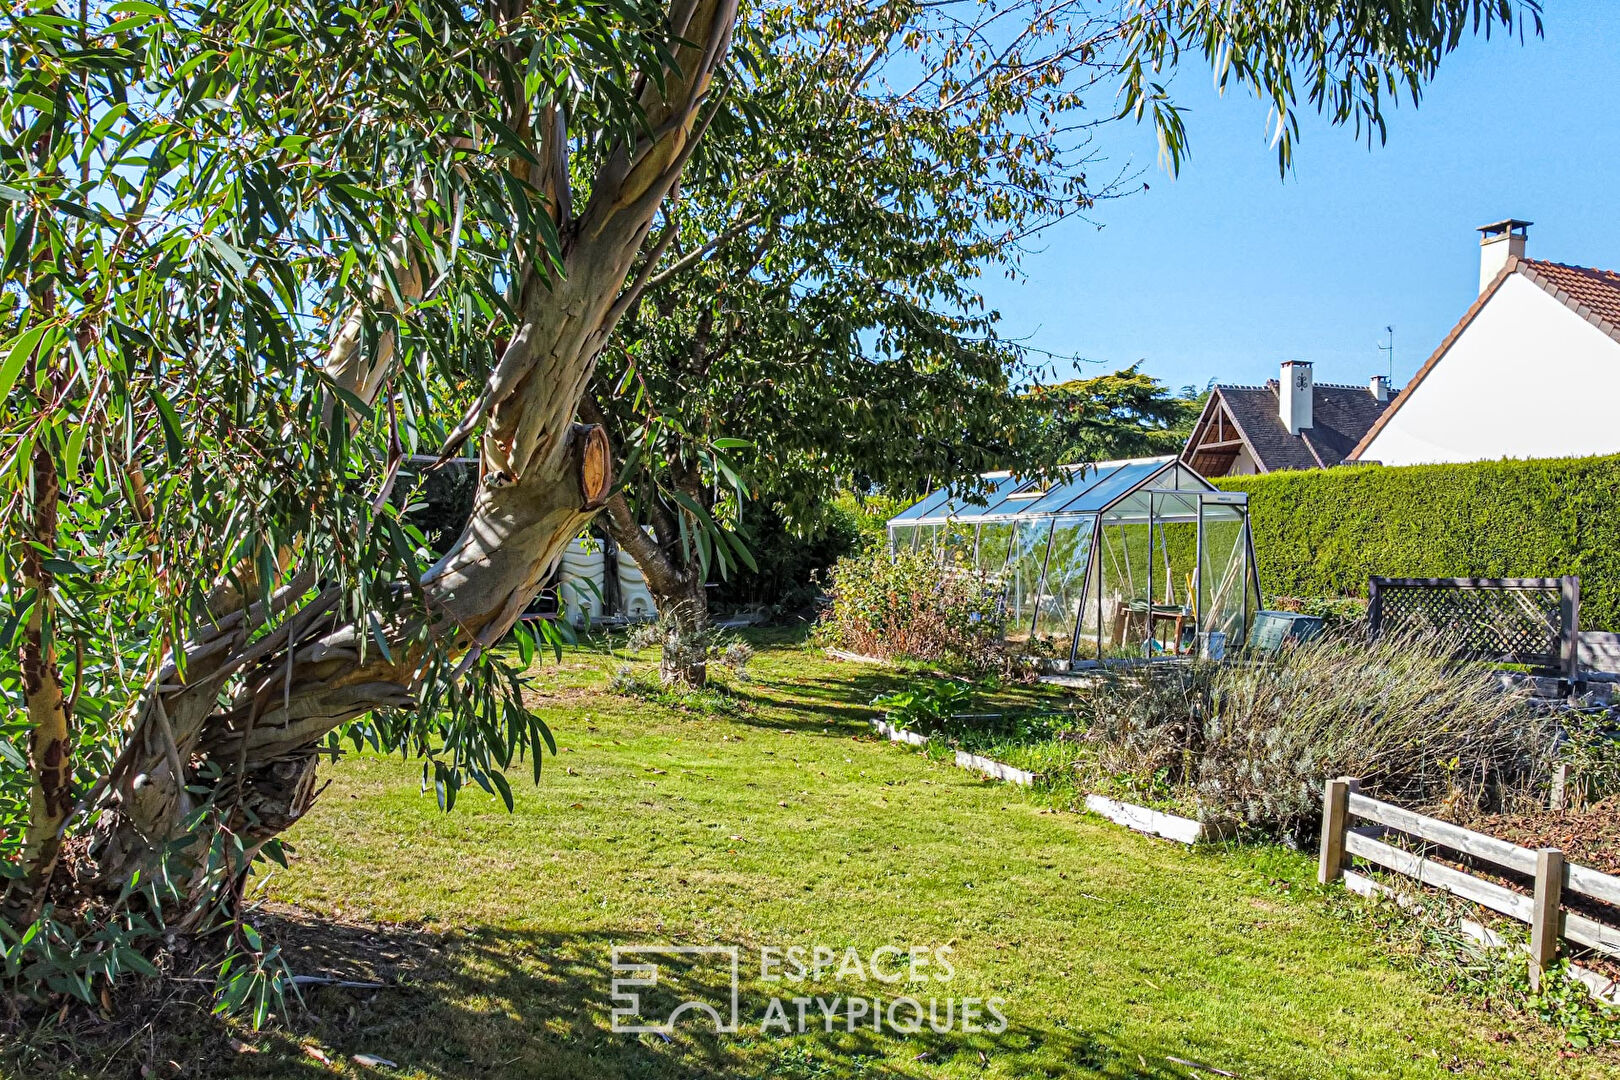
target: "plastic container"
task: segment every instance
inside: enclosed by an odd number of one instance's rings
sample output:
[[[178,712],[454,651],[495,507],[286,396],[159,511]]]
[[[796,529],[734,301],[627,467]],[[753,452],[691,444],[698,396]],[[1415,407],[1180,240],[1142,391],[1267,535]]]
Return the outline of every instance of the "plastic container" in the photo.
[[[576,539],[569,543],[562,556],[557,593],[559,606],[566,619],[575,626],[583,626],[602,617],[605,575],[604,570],[605,557],[601,542]]]
[[[1250,648],[1265,652],[1277,652],[1287,641],[1302,642],[1309,641],[1320,633],[1324,625],[1323,617],[1292,612],[1270,611],[1258,611],[1255,616],[1249,636]]]
[[[621,548],[617,556],[617,568],[621,609],[618,613],[631,620],[646,620],[656,618],[658,612],[655,600],[646,584],[644,575],[632,556]]]

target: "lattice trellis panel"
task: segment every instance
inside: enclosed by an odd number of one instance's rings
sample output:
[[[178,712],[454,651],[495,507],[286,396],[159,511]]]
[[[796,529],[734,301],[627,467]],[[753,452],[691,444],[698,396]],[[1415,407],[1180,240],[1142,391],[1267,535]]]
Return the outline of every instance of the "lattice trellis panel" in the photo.
[[[1373,579],[1369,590],[1373,600],[1373,633],[1433,632],[1454,643],[1460,655],[1476,659],[1532,664],[1555,669],[1565,667],[1566,642],[1574,637],[1573,619],[1579,583],[1556,579]]]

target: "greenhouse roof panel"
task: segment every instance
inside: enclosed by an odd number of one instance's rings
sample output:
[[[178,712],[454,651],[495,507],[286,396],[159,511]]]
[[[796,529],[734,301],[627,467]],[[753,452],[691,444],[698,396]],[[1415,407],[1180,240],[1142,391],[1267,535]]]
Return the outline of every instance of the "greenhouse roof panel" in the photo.
[[[953,488],[939,489],[890,520],[891,526],[924,522],[990,520],[1093,514],[1104,510],[1144,485],[1190,487],[1199,490],[1213,490],[1211,485],[1191,473],[1176,469],[1166,473],[1166,466],[1176,460],[1172,456],[1065,466],[1067,477],[1045,486],[1042,480],[1022,478],[1008,473],[989,473],[982,478],[992,485],[983,505],[975,505]]]
[[[920,521],[969,520],[983,517],[994,512],[998,506],[1006,502],[1008,496],[1023,485],[1021,478],[1005,472],[986,473],[980,478],[989,484],[988,490],[979,492],[978,496],[986,505],[979,505],[971,501],[974,493],[964,489],[966,485],[955,485],[935,491],[889,521],[890,525],[903,525]]]
[[[1169,458],[1156,458],[1102,464],[1087,470],[1085,481],[1071,485],[1066,501],[1042,507],[1040,512],[1095,513],[1106,508],[1120,497],[1144,483],[1161,470]]]

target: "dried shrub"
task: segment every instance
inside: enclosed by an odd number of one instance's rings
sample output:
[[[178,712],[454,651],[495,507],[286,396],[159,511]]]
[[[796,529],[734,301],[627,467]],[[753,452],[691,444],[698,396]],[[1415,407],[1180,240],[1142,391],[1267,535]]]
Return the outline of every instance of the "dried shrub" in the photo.
[[[741,639],[735,639],[716,649],[716,658],[719,664],[725,667],[740,679],[747,677],[747,669],[757,653],[751,644]]]
[[[1194,791],[1204,820],[1241,823],[1280,836],[1305,836],[1319,818],[1323,780],[1336,775],[1360,776],[1366,791],[1393,802],[1460,818],[1533,801],[1557,751],[1555,723],[1531,708],[1523,690],[1506,691],[1487,665],[1456,663],[1438,638],[1388,636],[1373,644],[1332,636],[1287,650],[1263,662],[1223,665],[1206,662],[1159,666],[1105,681],[1092,700],[1098,766],[1104,773],[1159,777]]]
[[[876,657],[962,665],[980,671],[999,670],[1004,668],[1002,590],[999,580],[936,564],[930,552],[903,552],[894,557],[880,550],[840,560],[829,573],[830,604],[818,626],[818,637],[823,643]]]

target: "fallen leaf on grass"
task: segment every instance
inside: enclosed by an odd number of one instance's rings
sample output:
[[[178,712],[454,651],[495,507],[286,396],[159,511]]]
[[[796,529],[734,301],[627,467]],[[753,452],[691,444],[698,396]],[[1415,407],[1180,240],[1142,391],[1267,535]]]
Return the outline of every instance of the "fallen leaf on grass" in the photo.
[[[364,1067],[379,1068],[398,1068],[397,1062],[367,1054],[354,1054],[351,1059],[354,1063]]]
[[[248,1054],[255,1054],[260,1053],[260,1049],[237,1039],[233,1038],[228,1041],[228,1045],[231,1050],[237,1053]]]
[[[1167,1055],[1166,1060],[1186,1068],[1203,1071],[1237,1080],[1238,1074],[1207,1065]]]

